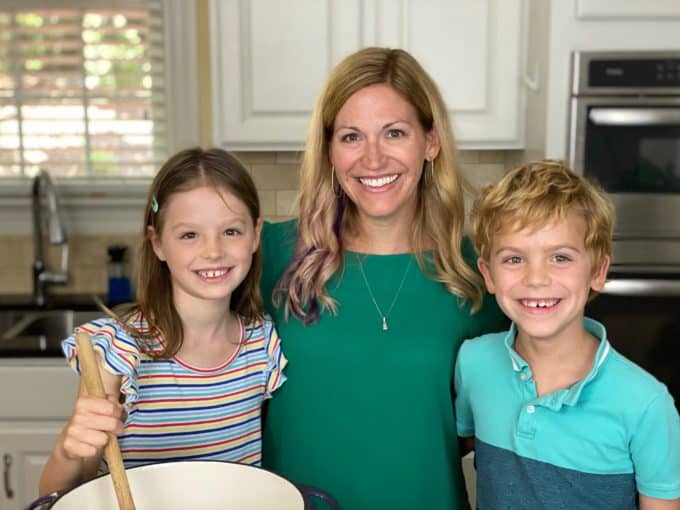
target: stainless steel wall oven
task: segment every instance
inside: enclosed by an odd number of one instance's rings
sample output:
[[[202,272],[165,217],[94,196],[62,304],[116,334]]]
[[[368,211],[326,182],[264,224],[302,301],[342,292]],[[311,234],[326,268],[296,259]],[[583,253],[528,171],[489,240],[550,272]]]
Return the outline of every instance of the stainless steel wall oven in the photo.
[[[573,53],[568,149],[570,166],[601,185],[613,199],[617,215],[612,266],[604,293],[589,305],[587,313],[606,324],[613,345],[622,353],[645,368],[666,384],[680,407],[680,52],[577,52]]]
[[[573,54],[569,154],[571,167],[603,186],[615,202],[617,215],[614,268],[621,272],[680,273],[680,51],[672,53],[629,53],[577,52]]]

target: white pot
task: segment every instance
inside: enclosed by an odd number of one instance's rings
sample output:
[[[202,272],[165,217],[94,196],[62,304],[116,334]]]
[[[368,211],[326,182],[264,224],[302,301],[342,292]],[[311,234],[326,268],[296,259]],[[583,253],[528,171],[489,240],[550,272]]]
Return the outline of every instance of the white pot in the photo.
[[[300,490],[288,480],[266,470],[248,465],[215,461],[180,461],[146,465],[126,470],[132,496],[137,510],[303,510],[311,506],[305,504],[305,498]],[[119,510],[110,474],[89,481],[59,496],[53,496],[46,504],[53,503],[50,510]],[[44,508],[45,498],[41,498],[28,508]],[[331,501],[331,508],[338,508]]]

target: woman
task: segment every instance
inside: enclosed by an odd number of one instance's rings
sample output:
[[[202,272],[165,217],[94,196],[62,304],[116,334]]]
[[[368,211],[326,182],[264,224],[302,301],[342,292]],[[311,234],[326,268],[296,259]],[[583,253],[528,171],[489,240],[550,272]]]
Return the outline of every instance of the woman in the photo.
[[[327,489],[345,509],[447,509],[467,507],[460,465],[451,392],[455,356],[462,339],[504,328],[504,319],[493,302],[486,302],[478,275],[473,270],[476,258],[468,241],[463,239],[464,207],[453,136],[442,99],[437,87],[413,57],[401,50],[367,48],[347,57],[330,73],[314,111],[301,170],[300,211],[298,221],[267,225],[263,235],[265,266],[262,284],[266,307],[275,319],[289,359],[287,383],[270,402],[265,428],[264,465],[296,481]]]

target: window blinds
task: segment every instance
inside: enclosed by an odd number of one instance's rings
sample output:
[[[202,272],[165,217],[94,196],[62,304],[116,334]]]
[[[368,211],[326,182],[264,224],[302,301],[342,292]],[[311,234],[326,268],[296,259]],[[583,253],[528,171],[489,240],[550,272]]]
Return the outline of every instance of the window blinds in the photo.
[[[167,126],[162,2],[134,0],[97,1],[57,0],[38,2],[23,1],[13,5],[11,0],[0,5],[0,177],[32,176],[42,167],[58,177],[144,177],[153,175],[167,155]]]

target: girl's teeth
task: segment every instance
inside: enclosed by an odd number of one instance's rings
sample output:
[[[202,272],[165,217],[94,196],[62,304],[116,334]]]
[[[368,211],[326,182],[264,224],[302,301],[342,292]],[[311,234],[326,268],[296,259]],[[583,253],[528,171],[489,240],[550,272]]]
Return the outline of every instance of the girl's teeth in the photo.
[[[216,270],[214,271],[199,271],[199,275],[200,275],[205,278],[214,278],[223,276],[227,272],[224,270]]]
[[[376,188],[384,186],[393,182],[399,177],[396,173],[395,175],[387,176],[376,178],[359,178],[360,182],[364,185]]]

